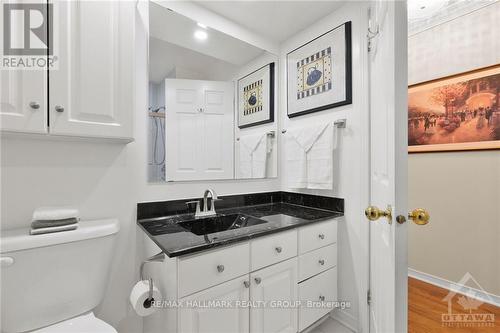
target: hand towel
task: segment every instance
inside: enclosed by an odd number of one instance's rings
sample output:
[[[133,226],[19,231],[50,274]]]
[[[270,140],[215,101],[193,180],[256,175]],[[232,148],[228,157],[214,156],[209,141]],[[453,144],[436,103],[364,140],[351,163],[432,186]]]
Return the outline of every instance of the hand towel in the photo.
[[[41,207],[36,209],[33,213],[32,219],[33,221],[42,220],[59,220],[71,218],[79,218],[79,212],[77,209],[69,207]]]
[[[286,135],[286,153],[288,186],[291,188],[333,189],[333,150],[336,145],[336,127],[329,124],[318,124],[287,129]]]
[[[77,229],[78,225],[78,223],[74,223],[69,225],[53,227],[49,227],[36,229],[30,229],[30,235],[36,235],[50,233],[68,231]]]
[[[69,219],[51,220],[37,220],[32,222],[31,224],[31,228],[34,229],[44,228],[49,227],[53,227],[69,225],[74,224],[78,222],[78,218],[67,218]]]
[[[311,147],[307,154],[307,189],[320,189],[329,190],[333,189],[333,152],[337,146],[337,127],[329,124]]]
[[[240,139],[240,164],[240,178],[266,178],[267,161],[268,147],[267,132],[263,133],[241,136]]]

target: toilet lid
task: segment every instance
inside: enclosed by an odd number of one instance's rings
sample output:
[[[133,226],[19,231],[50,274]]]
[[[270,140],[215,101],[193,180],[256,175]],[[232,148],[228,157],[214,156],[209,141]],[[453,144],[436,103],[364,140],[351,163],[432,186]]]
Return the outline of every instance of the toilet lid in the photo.
[[[32,332],[33,333],[117,333],[117,331],[110,325],[99,319],[95,317],[93,313],[90,313],[83,315],[63,321],[58,323]]]

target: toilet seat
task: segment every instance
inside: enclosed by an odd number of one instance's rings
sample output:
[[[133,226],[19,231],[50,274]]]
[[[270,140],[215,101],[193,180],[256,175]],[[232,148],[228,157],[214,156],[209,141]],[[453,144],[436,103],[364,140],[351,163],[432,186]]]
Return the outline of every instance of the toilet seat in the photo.
[[[92,312],[86,314],[63,321],[43,328],[38,330],[33,331],[30,333],[118,333],[112,326],[101,320],[95,317],[95,316]]]

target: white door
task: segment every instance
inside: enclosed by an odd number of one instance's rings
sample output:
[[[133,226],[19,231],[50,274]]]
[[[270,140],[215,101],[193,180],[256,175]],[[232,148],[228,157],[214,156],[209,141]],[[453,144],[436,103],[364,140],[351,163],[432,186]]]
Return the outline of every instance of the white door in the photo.
[[[288,301],[295,302],[298,298],[298,270],[297,257],[252,273],[251,272],[250,279],[251,284],[250,297],[251,302],[266,302],[266,306],[251,308],[250,313],[250,332],[255,333],[293,333],[297,332],[298,319],[297,316],[298,312],[297,308],[284,304],[272,303],[278,301]]]
[[[248,333],[249,329],[249,311],[248,307],[237,307],[236,302],[241,302],[240,305],[249,300],[249,288],[248,275],[232,280],[192,295],[182,298],[181,301],[184,305],[178,312],[179,316],[178,329],[178,333]],[[211,308],[200,306],[196,307],[194,301],[201,305],[203,301],[232,301],[231,305],[226,306],[221,302],[218,309],[216,304]]]
[[[58,52],[59,68],[49,72],[50,104],[49,108],[50,130],[51,134],[95,137],[126,138],[133,138],[133,91],[134,18],[135,2],[127,1],[58,1],[54,10],[57,17],[54,21],[58,39],[55,43],[55,52]]]
[[[370,160],[371,204],[384,211],[388,205],[392,207],[392,218],[388,219],[372,209],[371,214],[374,220],[370,222],[370,289],[371,293],[370,316],[370,332],[375,333],[407,332],[407,224],[394,223],[397,215],[407,216],[407,131],[406,127],[407,111],[407,55],[406,50],[407,38],[406,1],[372,1],[370,12],[371,48],[369,53],[370,79],[370,139],[371,153]]]
[[[0,70],[0,124],[1,130],[9,131],[35,133],[47,133],[47,70]]]
[[[233,84],[229,82],[171,79],[165,79],[166,113],[166,150],[167,180],[173,181],[192,180],[233,179],[233,144],[234,132],[233,93]]]

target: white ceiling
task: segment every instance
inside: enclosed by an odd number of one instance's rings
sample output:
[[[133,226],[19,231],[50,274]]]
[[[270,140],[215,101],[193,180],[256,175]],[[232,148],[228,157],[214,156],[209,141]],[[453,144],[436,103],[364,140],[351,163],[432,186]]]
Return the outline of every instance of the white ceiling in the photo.
[[[276,42],[283,42],[297,33],[305,29],[320,19],[328,15],[343,5],[344,1],[193,1],[198,5],[226,18],[252,31],[270,39]]]
[[[238,70],[239,66],[234,65],[216,58],[205,55],[186,48],[175,45],[156,38],[150,38],[149,43],[149,82],[158,83],[165,79],[170,72],[175,69],[187,70],[192,73],[196,73],[198,79],[217,79],[222,80],[232,76]]]
[[[204,29],[200,28],[196,22],[184,16],[152,2],[150,2],[150,15],[149,19],[150,29],[150,37],[156,38],[181,47],[187,49],[240,66],[248,63],[264,52],[264,51],[252,45],[213,29],[208,28]],[[206,31],[208,35],[207,39],[203,41],[197,40],[194,36],[195,31],[202,29]]]
[[[485,6],[491,5],[499,0],[478,0],[474,1],[468,0],[408,0],[408,32],[410,36],[432,27],[454,19],[467,14]]]

